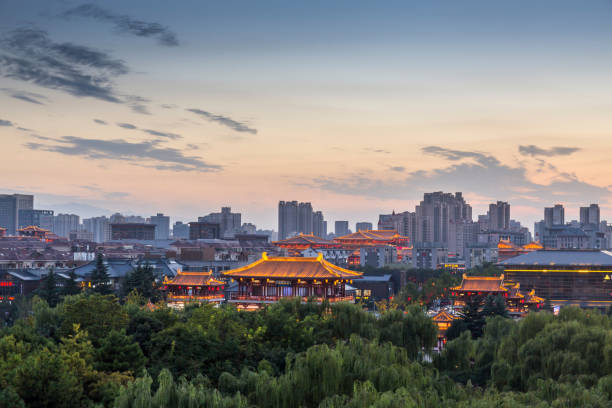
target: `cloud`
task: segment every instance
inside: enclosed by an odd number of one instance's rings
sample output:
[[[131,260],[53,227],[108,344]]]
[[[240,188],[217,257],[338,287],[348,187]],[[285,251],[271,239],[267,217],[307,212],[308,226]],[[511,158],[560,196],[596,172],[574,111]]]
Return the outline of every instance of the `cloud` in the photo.
[[[552,147],[548,149],[543,148],[533,145],[520,145],[518,149],[521,155],[536,157],[537,156],[551,157],[556,156],[565,156],[570,155],[576,152],[582,150],[577,147]]]
[[[125,103],[131,108],[133,112],[141,114],[150,115],[150,113],[145,103],[149,103],[150,99],[139,96],[133,95],[124,95]]]
[[[42,87],[59,90],[78,97],[90,97],[114,103],[120,103],[125,102],[116,93],[113,87],[113,78],[126,74],[129,70],[123,61],[111,57],[106,53],[91,48],[70,43],[58,43],[51,40],[46,32],[38,29],[30,28],[21,28],[12,31],[0,40],[0,48],[4,53],[0,54],[0,75],[10,78],[36,84]]]
[[[29,142],[24,145],[27,149],[58,153],[69,156],[78,156],[90,159],[101,159],[123,161],[127,161],[133,164],[145,167],[152,167],[165,170],[210,172],[222,170],[222,166],[207,163],[202,158],[195,156],[187,156],[180,150],[172,148],[159,146],[160,142],[155,140],[138,142],[130,142],[120,139],[108,140],[83,138],[72,136],[65,136],[58,139],[43,137],[37,137],[45,143],[35,142]]]
[[[136,126],[132,124],[128,123],[117,123],[117,126],[127,129],[133,130],[138,129],[145,133],[153,136],[162,137],[174,140],[182,139],[182,136],[174,133],[166,132],[159,131],[151,129],[140,129]]]
[[[101,125],[107,125],[107,121],[106,123],[104,120],[97,119],[93,119],[94,122]]]
[[[418,199],[424,191],[464,191],[501,200],[510,200],[519,205],[549,204],[553,194],[555,201],[565,200],[568,204],[577,204],[586,197],[593,201],[607,201],[612,193],[609,187],[597,186],[581,180],[574,174],[558,171],[552,179],[547,183],[534,182],[529,177],[531,173],[523,162],[514,167],[503,164],[495,157],[484,152],[455,150],[436,146],[427,146],[422,149],[423,153],[444,158],[452,164],[429,171],[413,171],[398,179],[369,177],[367,173],[349,174],[343,177],[334,177],[324,176],[316,178],[309,187],[351,196],[373,197],[381,199]]]
[[[198,115],[208,120],[209,121],[218,123],[222,125],[230,128],[238,132],[244,132],[253,134],[257,134],[257,130],[250,127],[245,123],[234,120],[225,116],[212,114],[212,113],[198,109],[192,108],[190,109],[185,109],[188,111]]]
[[[362,150],[374,153],[389,154],[392,152],[382,149],[370,147],[367,147]]]
[[[172,31],[158,23],[138,20],[126,15],[117,14],[93,4],[85,4],[66,11],[63,15],[67,17],[75,16],[91,18],[99,21],[112,23],[118,32],[134,35],[140,37],[153,37],[157,39],[159,44],[166,46],[175,46],[179,45],[177,37]]]
[[[9,88],[0,88],[4,92],[13,98],[34,104],[41,105],[46,104],[40,100],[46,100],[47,102],[48,98],[44,96],[37,93],[16,90]]]
[[[157,130],[146,129],[142,129],[142,131],[146,133],[154,136],[163,137],[175,140],[180,139],[183,137],[181,136],[173,133],[156,131]]]
[[[5,120],[0,119],[0,126],[9,127],[13,126],[13,123],[11,121]]]
[[[391,169],[390,170],[397,172],[403,172],[407,169],[403,166],[393,166],[389,168]]]

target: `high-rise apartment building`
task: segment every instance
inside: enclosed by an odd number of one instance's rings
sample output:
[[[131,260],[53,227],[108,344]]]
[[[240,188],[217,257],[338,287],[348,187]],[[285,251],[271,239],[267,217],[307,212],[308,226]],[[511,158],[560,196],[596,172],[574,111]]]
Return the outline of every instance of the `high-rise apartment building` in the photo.
[[[155,240],[164,240],[169,239],[170,235],[170,219],[168,216],[164,216],[163,213],[158,213],[154,216],[151,216],[149,221],[156,226],[155,231]]]
[[[83,229],[93,234],[93,242],[101,243],[109,241],[111,237],[110,220],[105,216],[101,216],[99,217],[94,217],[86,219],[83,219]]]
[[[278,239],[281,240],[288,238],[298,233],[298,201],[280,201],[278,206],[279,228],[279,234]]]
[[[564,208],[562,204],[557,204],[553,207],[546,207],[544,210],[544,219],[545,227],[550,228],[553,226],[563,225],[565,224],[564,213]]]
[[[334,232],[337,237],[347,235],[350,233],[348,221],[345,221],[341,220],[339,221],[335,221],[335,228]]]
[[[311,203],[307,202],[302,203],[295,201],[279,201],[278,210],[278,239],[280,240],[288,238],[300,233],[307,234],[313,234],[321,237],[325,237],[327,233],[327,225],[322,212],[318,211],[314,212]]]
[[[241,213],[232,213],[231,207],[222,207],[220,213],[211,213],[208,215],[202,217],[198,217],[198,222],[203,223],[208,223],[219,224],[221,237],[226,238],[233,238],[235,234],[240,233],[242,224],[241,219]]]
[[[180,221],[178,221],[173,225],[172,234],[173,238],[176,239],[189,239],[189,224],[184,223]]]
[[[601,223],[600,216],[600,209],[598,204],[592,204],[588,207],[580,207],[580,223],[582,226],[589,225],[597,225],[597,226]]]
[[[6,228],[9,235],[15,235],[20,224],[19,221],[19,210],[29,210],[33,209],[33,204],[34,196],[32,195],[16,194],[0,194],[0,227]]]
[[[417,227],[416,213],[414,212],[404,211],[406,212],[398,213],[392,212],[392,214],[379,214],[378,229],[381,230],[396,230],[401,235],[409,238],[409,242],[415,242]]]
[[[439,192],[425,193],[424,198],[416,208],[416,237],[415,242],[448,243],[450,238],[449,230],[451,222],[468,221],[472,222],[472,209],[470,205],[466,203],[460,191],[454,194]]]
[[[313,211],[311,203],[307,202],[303,203],[298,203],[298,232],[305,234],[312,234],[313,230]]]
[[[312,226],[312,231],[313,235],[324,238],[327,236],[327,224],[321,211],[317,211],[313,213]]]
[[[369,222],[358,222],[357,221],[355,230],[356,232],[363,231],[368,231],[373,229],[373,224]]]
[[[497,201],[497,203],[493,203],[489,205],[488,218],[490,231],[504,231],[509,230],[510,224],[510,204],[506,202]]]
[[[22,209],[23,210],[19,210],[19,223],[18,228],[24,228],[28,226],[36,226],[52,232],[54,224],[54,219],[53,210]]]
[[[53,232],[59,236],[69,238],[70,231],[76,231],[79,229],[80,219],[78,215],[74,214],[59,214],[54,217],[54,221]]]

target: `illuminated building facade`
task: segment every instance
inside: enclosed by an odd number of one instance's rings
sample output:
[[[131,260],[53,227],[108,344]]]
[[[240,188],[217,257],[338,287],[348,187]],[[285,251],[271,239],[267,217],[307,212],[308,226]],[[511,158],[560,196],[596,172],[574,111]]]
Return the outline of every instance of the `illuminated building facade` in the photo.
[[[238,290],[229,294],[228,302],[234,303],[240,308],[259,307],[265,304],[275,302],[282,298],[299,297],[305,301],[310,298],[320,301],[326,300],[331,302],[344,301],[354,301],[354,296],[348,294],[346,288],[353,280],[361,278],[362,274],[339,267],[325,260],[321,254],[315,258],[293,257],[270,257],[264,252],[261,259],[246,266],[222,273],[226,277],[235,280],[238,284]]]
[[[524,316],[531,310],[535,310],[540,309],[543,305],[544,299],[535,295],[535,291],[532,287],[528,292],[521,292],[521,283],[506,280],[503,274],[498,277],[467,276],[464,273],[461,285],[451,288],[451,295],[455,297],[455,305],[462,306],[468,302],[476,299],[482,303],[489,296],[500,296],[504,298],[509,314],[517,316]]]
[[[549,300],[553,304],[561,305],[566,304],[578,305],[584,307],[606,307],[612,304],[612,252],[593,250],[540,250],[521,255],[506,260],[498,264],[504,268],[504,274],[513,281],[520,283],[522,288],[529,290],[535,289],[539,295]]]
[[[225,283],[221,281],[214,279],[211,272],[184,272],[179,270],[173,279],[168,279],[166,275],[163,284],[163,288],[166,293],[166,299],[169,306],[182,308],[187,302],[205,302],[220,303],[224,301],[224,293]]]

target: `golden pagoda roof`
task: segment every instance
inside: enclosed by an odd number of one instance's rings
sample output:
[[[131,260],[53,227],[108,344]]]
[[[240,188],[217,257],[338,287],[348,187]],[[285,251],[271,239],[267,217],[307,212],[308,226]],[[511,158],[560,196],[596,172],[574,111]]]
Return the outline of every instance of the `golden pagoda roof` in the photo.
[[[247,278],[270,278],[303,279],[335,279],[339,278],[350,279],[360,279],[363,273],[341,268],[325,260],[321,253],[316,257],[270,257],[264,252],[262,258],[249,265],[223,272],[225,276],[236,278],[246,277]]]
[[[498,249],[518,249],[518,247],[514,244],[511,242],[507,240],[500,240],[497,245]]]
[[[532,250],[539,250],[544,248],[539,242],[535,241],[533,242],[532,242],[522,246],[522,248]]]
[[[449,313],[445,310],[441,310],[441,311],[436,314],[436,315],[432,317],[432,320],[438,322],[450,322],[458,318],[454,316]]]
[[[195,286],[215,286],[224,285],[225,283],[221,281],[214,279],[211,271],[203,272],[184,272],[179,270],[174,278],[170,280],[166,277],[164,281],[165,285]]]
[[[28,226],[17,230],[20,232],[44,232],[48,233],[50,231],[37,226]]]
[[[340,237],[335,238],[334,241],[343,241],[348,240],[353,241],[357,240],[372,241],[387,241],[397,239],[408,239],[408,237],[405,237],[398,234],[397,230],[362,230],[357,232],[353,233]]]
[[[311,234],[301,234],[282,240],[272,242],[273,244],[278,246],[287,245],[331,245],[335,244],[334,242]]]
[[[468,276],[465,274],[463,274],[463,279],[461,285],[450,289],[453,290],[461,291],[482,292],[502,292],[507,291],[503,284],[504,279],[504,275],[497,277]]]

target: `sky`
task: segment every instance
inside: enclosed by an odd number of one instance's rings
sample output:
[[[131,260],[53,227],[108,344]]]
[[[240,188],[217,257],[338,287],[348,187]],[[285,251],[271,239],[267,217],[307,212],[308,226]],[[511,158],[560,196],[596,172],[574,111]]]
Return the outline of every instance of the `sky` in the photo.
[[[278,200],[310,201],[332,225],[335,220],[378,222],[378,214],[413,210],[426,191],[462,192],[477,214],[485,213],[489,203],[499,200],[511,202],[511,216],[530,228],[543,216],[543,207],[564,203],[568,220],[578,218],[578,207],[599,202],[603,218],[612,218],[612,0],[571,1],[334,1],[132,1],[4,0],[0,6],[0,192],[35,193],[35,207],[90,216],[115,213],[151,215],[161,211],[175,220],[190,221],[228,205],[261,228],[276,229]]]

